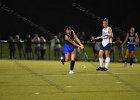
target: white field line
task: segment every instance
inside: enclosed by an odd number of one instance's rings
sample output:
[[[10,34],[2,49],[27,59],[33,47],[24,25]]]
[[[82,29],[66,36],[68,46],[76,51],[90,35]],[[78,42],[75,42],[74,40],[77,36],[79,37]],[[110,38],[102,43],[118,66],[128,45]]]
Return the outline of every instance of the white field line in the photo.
[[[73,86],[64,86],[67,88],[71,88]]]
[[[80,76],[111,76],[108,74],[85,74],[87,73],[83,74],[82,74],[77,73],[73,75]],[[113,75],[138,75],[140,73],[113,73]],[[43,75],[39,75],[42,76],[53,76],[51,77],[56,76],[69,76],[69,74],[61,75],[63,74],[47,74]],[[6,75],[2,74],[4,75],[0,75],[0,77],[15,77],[17,75]]]
[[[80,76],[109,76],[109,74],[75,74],[73,75]],[[139,73],[113,73],[113,75],[137,75]],[[56,74],[51,74],[47,75],[48,74],[42,76],[69,76],[69,74],[64,75]]]
[[[115,83],[120,84],[123,82],[120,81]]]

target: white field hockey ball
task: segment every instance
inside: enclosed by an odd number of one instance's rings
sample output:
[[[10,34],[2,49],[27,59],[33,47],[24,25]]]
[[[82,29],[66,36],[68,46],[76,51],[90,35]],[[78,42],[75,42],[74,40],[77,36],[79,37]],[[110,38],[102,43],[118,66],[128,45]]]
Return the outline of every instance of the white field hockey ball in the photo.
[[[84,69],[86,69],[86,66],[83,66]]]

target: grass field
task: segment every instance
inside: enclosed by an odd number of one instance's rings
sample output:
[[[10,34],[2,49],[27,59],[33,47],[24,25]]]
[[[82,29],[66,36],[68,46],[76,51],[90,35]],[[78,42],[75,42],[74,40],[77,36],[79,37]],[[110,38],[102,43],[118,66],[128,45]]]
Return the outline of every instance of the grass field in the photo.
[[[0,60],[0,100],[140,100],[140,65],[138,64],[134,64],[134,68],[123,68],[121,63],[111,63],[110,66],[110,70],[107,72],[99,72],[95,71],[96,67],[98,67],[98,63],[92,62],[78,62],[76,63],[75,72],[77,72],[73,75],[69,75],[68,73],[69,67],[69,63],[67,63],[63,66],[60,62],[54,61],[41,61],[13,60]],[[86,69],[82,69],[85,64],[87,67]]]

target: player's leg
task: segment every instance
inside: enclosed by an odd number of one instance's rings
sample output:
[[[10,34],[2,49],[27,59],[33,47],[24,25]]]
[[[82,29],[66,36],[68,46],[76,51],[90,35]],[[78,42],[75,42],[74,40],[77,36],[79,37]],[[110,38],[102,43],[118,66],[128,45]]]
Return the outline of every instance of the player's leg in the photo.
[[[67,53],[63,56],[65,57],[60,57],[61,63],[64,65],[65,62],[69,61],[70,57],[70,53]]]
[[[120,49],[120,53],[121,63],[123,60],[123,48]]]
[[[63,58],[65,58],[64,61],[65,62],[69,61],[70,57],[70,54],[69,53],[64,55],[66,56]]]
[[[122,53],[122,49],[120,47],[118,50],[119,60],[117,61],[122,61],[123,59]]]
[[[71,59],[70,66],[70,70],[69,74],[74,74],[74,70],[73,72],[75,64],[76,53],[76,50],[74,49],[71,54]]]
[[[126,49],[126,52],[124,62],[124,67],[127,67],[128,60],[130,53],[129,49]]]
[[[136,51],[131,51],[130,54],[130,66],[133,67],[133,65],[134,53]]]
[[[99,63],[100,67],[96,69],[97,71],[102,70],[103,66],[103,57],[104,51],[103,50],[99,50]]]
[[[106,61],[105,62],[105,69],[103,70],[108,70],[108,68],[110,61],[110,50],[105,50]]]
[[[70,45],[65,44],[64,47],[63,54],[64,52],[64,57],[60,57],[61,63],[64,65],[65,62],[69,61],[71,52],[70,49],[71,51]]]

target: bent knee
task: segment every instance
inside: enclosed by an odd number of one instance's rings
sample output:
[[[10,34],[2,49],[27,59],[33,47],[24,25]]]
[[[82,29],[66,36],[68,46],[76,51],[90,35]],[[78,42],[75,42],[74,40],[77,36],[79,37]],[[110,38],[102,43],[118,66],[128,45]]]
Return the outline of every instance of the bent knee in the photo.
[[[69,58],[66,59],[65,57],[65,62],[68,62],[69,60]]]
[[[99,53],[98,57],[101,58],[103,57],[103,54]]]

